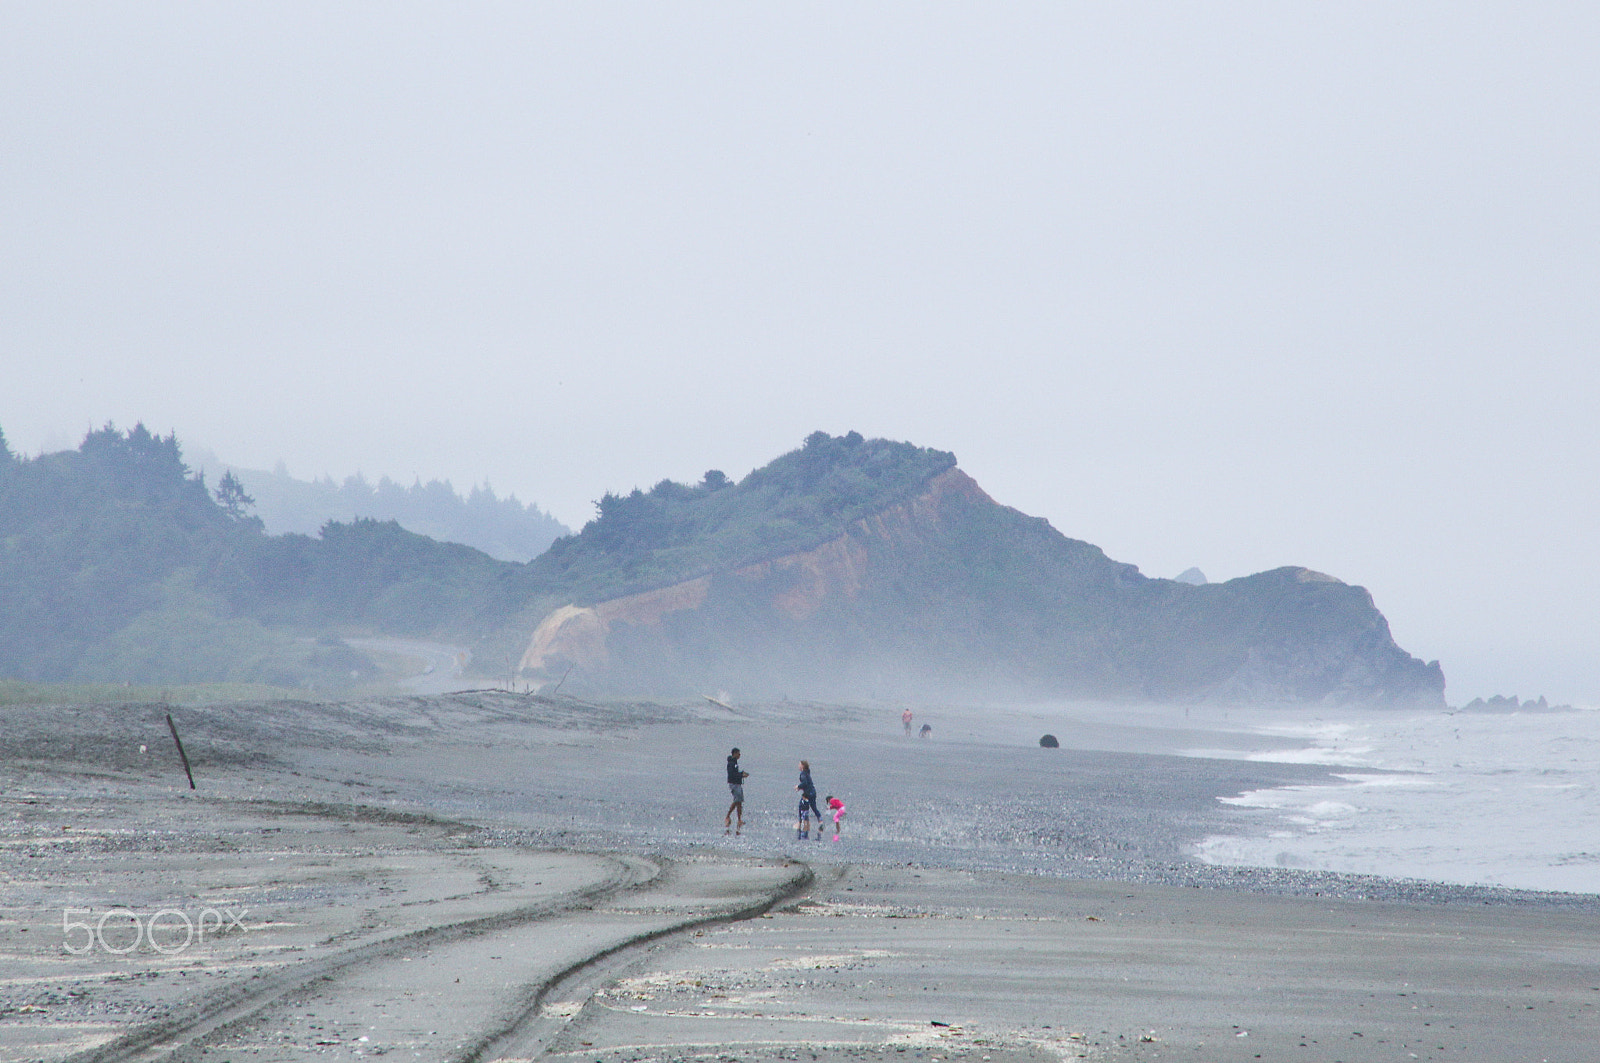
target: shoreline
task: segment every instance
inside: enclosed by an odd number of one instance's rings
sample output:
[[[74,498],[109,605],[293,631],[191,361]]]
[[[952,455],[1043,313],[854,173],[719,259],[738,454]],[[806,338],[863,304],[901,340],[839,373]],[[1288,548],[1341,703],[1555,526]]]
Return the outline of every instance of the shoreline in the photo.
[[[183,780],[162,720],[170,709],[194,748],[202,784],[210,792],[267,794],[266,784],[233,785],[232,774],[247,768],[278,773],[274,786],[321,794],[325,800],[473,822],[484,830],[554,844],[644,852],[730,845],[735,853],[802,856],[790,841],[792,813],[772,806],[770,789],[751,784],[750,829],[741,839],[721,839],[705,825],[721,814],[718,787],[701,785],[700,813],[686,815],[675,794],[664,815],[642,814],[651,799],[606,776],[616,764],[611,752],[649,741],[655,731],[744,733],[753,720],[719,718],[750,711],[779,717],[768,729],[782,733],[802,711],[826,712],[845,743],[860,740],[861,721],[882,711],[851,706],[772,706],[726,712],[682,705],[562,703],[500,691],[470,691],[453,695],[368,698],[355,701],[224,702],[198,707],[152,703],[0,706],[0,759],[11,772],[45,781],[64,766],[76,777],[167,779],[176,793]],[[1198,844],[1213,827],[1248,832],[1261,810],[1230,808],[1232,791],[1271,786],[1340,789],[1352,769],[1345,762],[1244,761],[1174,752],[1188,743],[1166,740],[1156,752],[1136,752],[1124,737],[1101,748],[1061,751],[999,746],[998,753],[1064,769],[1062,788],[1045,796],[1079,805],[1029,818],[1019,801],[997,801],[1017,823],[992,837],[980,837],[983,810],[941,808],[937,829],[925,832],[863,828],[866,814],[886,820],[884,804],[853,798],[848,842],[851,860],[1103,880],[1402,901],[1589,908],[1600,905],[1600,891],[1541,889],[1398,875],[1205,861],[1197,856]],[[560,777],[546,770],[539,786],[523,788],[518,753],[542,748],[574,761]],[[966,747],[923,748],[879,734],[864,755],[923,751],[959,761]],[[1138,793],[1126,780],[1138,773],[1188,779]],[[1093,808],[1099,821],[1077,815],[1100,800],[1108,780],[1124,803]],[[932,810],[927,793],[894,793],[894,798]],[[1361,767],[1362,774],[1403,776],[1407,769]],[[579,750],[604,743],[610,750],[585,760]],[[1285,737],[1259,738],[1261,749],[1283,747]],[[1082,769],[1092,760],[1103,778],[1087,778]],[[695,735],[696,749],[718,747]],[[595,783],[609,790],[597,803]]]
[[[1009,792],[995,809],[974,797],[934,818],[945,783],[990,771],[958,749],[876,740],[866,710],[797,708],[734,722],[691,707],[545,705],[509,694],[174,709],[202,789],[190,794],[148,738],[165,719],[147,709],[5,709],[0,946],[0,1061],[139,1058],[292,1060],[380,1055],[457,1060],[789,1059],[801,1045],[827,1059],[1111,1060],[1301,1058],[1522,1058],[1529,1045],[1551,1058],[1577,1058],[1597,1036],[1598,897],[1165,860],[1174,838],[1217,820],[1212,784],[1314,778],[1322,767],[1236,765],[1152,754],[1016,755],[1065,781],[1051,799],[1081,805],[1050,818]],[[854,782],[843,842],[794,842],[768,786],[738,839],[719,834],[723,797],[713,787],[689,801],[652,802],[680,765],[719,752],[732,728],[759,757],[758,788],[801,713],[833,780],[864,764],[876,784]],[[63,921],[88,924],[119,908],[143,920],[164,909],[161,949],[128,940],[129,916],[112,916],[88,953],[69,952]],[[173,952],[182,918],[210,928],[202,943]],[[202,914],[246,910],[226,934]],[[887,791],[908,807],[897,817],[878,795]]]

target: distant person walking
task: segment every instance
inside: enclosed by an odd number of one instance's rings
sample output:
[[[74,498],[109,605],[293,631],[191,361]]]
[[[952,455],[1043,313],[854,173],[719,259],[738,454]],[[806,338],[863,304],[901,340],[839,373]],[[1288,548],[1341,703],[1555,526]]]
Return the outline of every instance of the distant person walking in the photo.
[[[799,809],[797,820],[797,840],[808,839],[809,817],[814,814],[817,822],[817,839],[821,841],[823,834],[823,815],[817,805],[817,792],[812,779],[808,760],[802,758],[799,762],[799,779],[796,789],[800,794]]]
[[[838,841],[842,821],[845,815],[845,804],[843,800],[833,795],[828,795],[826,801],[832,811],[834,828],[833,840]],[[819,817],[819,839],[821,835],[821,825]]]
[[[737,827],[733,829],[735,834],[741,833],[743,822],[742,808],[744,800],[743,781],[749,777],[749,773],[740,769],[738,763],[741,751],[735,746],[726,760],[727,780],[732,800],[725,818],[725,834],[732,823],[737,813]]]
[[[909,736],[912,731],[913,712],[908,707],[901,713],[901,718],[905,734]]]

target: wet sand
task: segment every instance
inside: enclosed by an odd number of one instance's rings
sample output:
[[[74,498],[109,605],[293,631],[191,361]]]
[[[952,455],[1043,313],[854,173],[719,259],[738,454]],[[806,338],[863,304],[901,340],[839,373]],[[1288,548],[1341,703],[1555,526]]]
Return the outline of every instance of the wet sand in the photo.
[[[934,740],[905,739],[894,708],[581,705],[491,693],[333,704],[230,705],[175,711],[201,788],[188,792],[159,706],[1,708],[0,1060],[119,1059],[712,1059],[1227,1060],[1588,1059],[1600,1037],[1600,935],[1595,898],[1194,864],[1186,847],[1238,819],[1216,797],[1285,782],[1316,782],[1323,768],[1172,756],[1180,747],[1238,748],[1243,736],[1170,729],[1131,712],[1125,724],[1083,723],[1054,751],[1031,746],[1028,714],[918,709],[937,726]],[[841,842],[794,839],[793,761],[803,755],[850,804]],[[736,743],[751,774],[745,832],[723,834],[722,756]],[[133,923],[160,910],[156,936],[133,941]]]

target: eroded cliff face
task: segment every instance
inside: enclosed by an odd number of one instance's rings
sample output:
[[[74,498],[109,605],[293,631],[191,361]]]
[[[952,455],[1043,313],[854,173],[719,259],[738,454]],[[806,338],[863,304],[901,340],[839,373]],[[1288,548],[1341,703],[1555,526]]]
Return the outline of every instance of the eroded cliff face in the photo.
[[[859,596],[868,574],[871,539],[903,546],[936,528],[943,505],[951,499],[995,504],[976,482],[959,469],[952,468],[929,479],[926,490],[910,500],[855,522],[845,533],[810,550],[731,567],[728,573],[746,584],[778,583],[782,587],[768,601],[773,612],[792,621],[806,621],[828,600],[851,600]],[[618,624],[656,629],[670,613],[699,609],[706,601],[712,578],[709,574],[675,584],[582,607],[570,604],[554,610],[539,623],[520,661],[522,670],[544,672],[559,660],[585,667],[603,666],[610,660],[609,637]]]
[[[696,609],[705,602],[710,577],[700,578],[586,607],[567,605],[553,611],[538,625],[521,660],[520,668],[531,671],[543,671],[554,659],[561,658],[578,665],[591,667],[605,664],[609,660],[608,641],[613,625],[621,623],[655,627],[668,613]]]

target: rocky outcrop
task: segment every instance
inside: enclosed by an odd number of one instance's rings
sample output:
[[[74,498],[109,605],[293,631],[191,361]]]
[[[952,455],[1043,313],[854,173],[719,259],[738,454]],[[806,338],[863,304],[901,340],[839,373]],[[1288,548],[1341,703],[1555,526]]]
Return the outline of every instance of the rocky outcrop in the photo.
[[[1508,696],[1496,695],[1486,699],[1476,698],[1462,706],[1458,711],[1472,713],[1539,713],[1576,711],[1572,705],[1564,704],[1551,705],[1543,694],[1536,699],[1520,699],[1515,695]]]
[[[1444,705],[1440,666],[1417,661],[1394,644],[1386,622],[1365,590],[1304,568],[1285,568],[1219,584],[1149,579],[1089,544],[1063,536],[1044,521],[996,504],[966,473],[952,466],[928,478],[920,491],[852,521],[819,545],[767,557],[736,559],[689,579],[584,605],[567,603],[541,619],[521,659],[526,674],[557,677],[573,669],[575,681],[605,689],[662,695],[725,688],[745,694],[840,698],[928,696],[949,700],[1062,697],[1303,704],[1345,702]]]
[[[1235,602],[1261,610],[1244,645],[1244,655],[1230,674],[1201,693],[1209,701],[1256,703],[1374,703],[1443,706],[1444,675],[1437,661],[1426,664],[1405,653],[1393,641],[1387,623],[1364,588],[1347,585],[1331,576],[1302,568],[1285,568],[1220,585],[1231,590]],[[1240,606],[1230,603],[1229,613]]]

